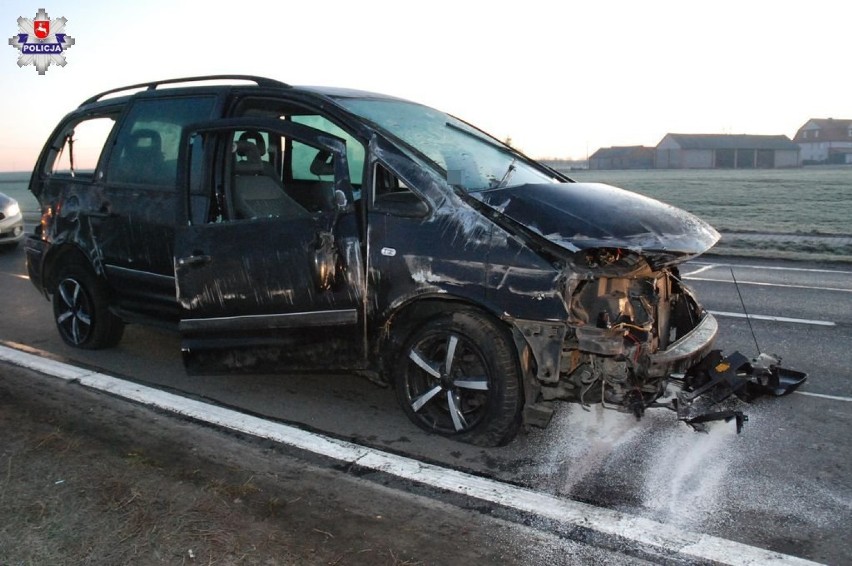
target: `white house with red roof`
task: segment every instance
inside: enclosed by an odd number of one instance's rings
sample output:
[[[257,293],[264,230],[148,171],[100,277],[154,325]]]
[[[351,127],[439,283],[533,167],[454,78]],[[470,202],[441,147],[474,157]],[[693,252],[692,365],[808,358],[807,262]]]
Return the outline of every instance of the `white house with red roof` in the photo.
[[[820,164],[825,163],[852,164],[852,120],[827,118],[828,119],[809,119],[797,132],[793,141],[801,147],[801,158],[804,164]]]

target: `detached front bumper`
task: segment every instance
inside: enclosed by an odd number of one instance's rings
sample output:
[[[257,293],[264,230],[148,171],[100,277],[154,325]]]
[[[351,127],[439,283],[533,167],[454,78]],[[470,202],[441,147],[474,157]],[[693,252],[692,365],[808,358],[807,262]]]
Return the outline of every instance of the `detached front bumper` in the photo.
[[[718,323],[714,317],[705,311],[699,323],[685,335],[671,344],[666,350],[659,351],[649,356],[648,375],[653,376],[667,376],[673,373],[682,373],[700,361],[712,351],[718,331]]]

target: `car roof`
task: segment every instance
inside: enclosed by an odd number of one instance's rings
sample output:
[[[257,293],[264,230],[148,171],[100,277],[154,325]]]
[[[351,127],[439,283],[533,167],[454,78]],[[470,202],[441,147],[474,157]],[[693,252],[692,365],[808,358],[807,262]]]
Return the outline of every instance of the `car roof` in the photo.
[[[298,90],[310,92],[333,98],[363,98],[404,101],[405,99],[386,94],[369,91],[343,87],[303,85],[292,87]]]
[[[282,89],[307,93],[330,98],[362,98],[392,100],[403,100],[403,99],[380,93],[350,88],[325,86],[292,86],[286,83],[273,79],[251,75],[207,75],[159,80],[118,87],[91,96],[79,105],[79,109],[123,104],[136,95],[156,96],[156,92],[166,91],[172,94],[176,92],[218,92],[224,89],[245,91],[255,89],[261,89],[265,91]]]
[[[128,91],[128,95],[136,94],[136,92],[130,93],[129,91],[154,91],[163,86],[170,86],[205,82],[208,88],[212,86],[233,86],[233,84],[225,85],[211,85],[210,83],[229,81],[234,82],[239,81],[252,82],[261,87],[292,88],[288,84],[272,79],[250,75],[206,75],[201,76],[174,78],[135,84],[114,88],[97,94],[84,101],[80,106],[83,106],[104,100],[112,95],[123,92]]]

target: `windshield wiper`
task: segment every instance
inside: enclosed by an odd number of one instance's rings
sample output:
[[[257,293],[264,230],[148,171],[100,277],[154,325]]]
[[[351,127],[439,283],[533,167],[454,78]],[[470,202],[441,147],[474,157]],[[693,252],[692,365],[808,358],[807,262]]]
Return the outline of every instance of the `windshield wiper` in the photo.
[[[502,188],[506,186],[517,168],[515,165],[516,160],[517,159],[513,158],[506,171],[500,180],[494,188]]]

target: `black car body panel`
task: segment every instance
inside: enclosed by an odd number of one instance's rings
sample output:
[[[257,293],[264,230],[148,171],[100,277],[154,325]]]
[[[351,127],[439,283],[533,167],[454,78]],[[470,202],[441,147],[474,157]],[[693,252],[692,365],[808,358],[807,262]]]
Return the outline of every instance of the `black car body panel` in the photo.
[[[484,191],[478,194],[484,202],[508,217],[572,252],[594,248],[624,248],[638,253],[673,255],[681,259],[703,253],[718,241],[719,235],[714,229],[696,217],[682,210],[636,193],[600,183],[561,183],[542,185],[526,185]]]

